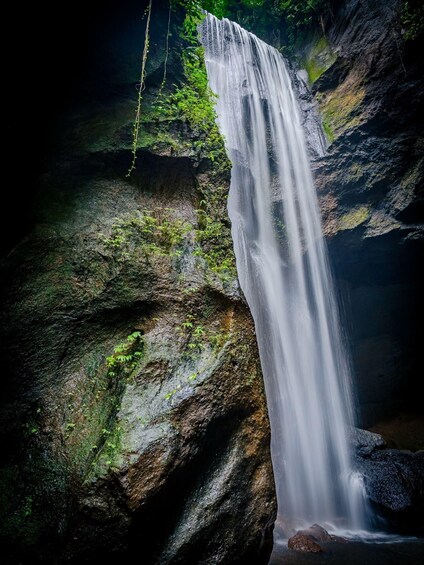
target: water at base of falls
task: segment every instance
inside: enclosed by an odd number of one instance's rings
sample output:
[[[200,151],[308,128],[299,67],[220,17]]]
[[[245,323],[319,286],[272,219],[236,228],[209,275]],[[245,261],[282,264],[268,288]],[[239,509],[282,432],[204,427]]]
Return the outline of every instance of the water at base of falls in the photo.
[[[201,31],[210,86],[218,96],[216,107],[220,129],[224,136],[232,167],[229,207],[239,280],[254,318],[266,391],[272,434],[271,449],[279,511],[277,523],[285,531],[317,523],[328,528],[355,531],[367,529],[366,498],[362,478],[352,469],[346,429],[352,424],[349,366],[341,337],[339,318],[321,225],[317,200],[296,100],[284,59],[277,51],[234,23],[208,15],[202,25]]]
[[[387,536],[379,538],[371,538],[366,541],[354,539],[347,543],[340,543],[330,542],[322,545],[326,551],[318,556],[319,565],[363,565],[369,563],[380,565],[416,565],[421,562],[424,554],[424,538],[408,538],[397,536]],[[298,553],[288,549],[285,544],[276,543],[268,565],[310,565],[317,565],[317,554]]]

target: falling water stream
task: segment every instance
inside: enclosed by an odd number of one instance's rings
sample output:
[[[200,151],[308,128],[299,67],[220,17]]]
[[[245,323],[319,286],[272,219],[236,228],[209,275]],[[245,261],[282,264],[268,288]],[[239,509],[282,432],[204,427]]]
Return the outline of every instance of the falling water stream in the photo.
[[[365,494],[361,478],[352,469],[346,429],[353,423],[349,368],[341,336],[338,310],[321,226],[319,209],[296,99],[285,62],[279,52],[233,22],[208,15],[202,25],[202,37],[210,86],[218,96],[216,107],[219,125],[232,163],[231,185],[228,204],[240,283],[254,318],[266,390],[272,433],[271,451],[276,485],[280,522],[295,528],[318,523],[331,529],[360,530],[366,527]]]

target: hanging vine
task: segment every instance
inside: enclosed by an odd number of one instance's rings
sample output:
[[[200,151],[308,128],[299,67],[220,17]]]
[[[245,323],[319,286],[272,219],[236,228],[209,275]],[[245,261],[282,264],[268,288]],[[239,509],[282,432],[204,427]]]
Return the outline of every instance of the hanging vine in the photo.
[[[164,71],[162,80],[159,91],[160,94],[164,87],[166,82],[167,70],[167,65],[169,54],[169,47],[170,27],[172,7],[172,3],[171,0],[169,0],[169,6],[167,26],[166,39],[165,52],[164,67]]]
[[[165,43],[165,55],[162,81],[156,98],[161,101],[156,106],[166,117],[181,119],[189,123],[193,130],[197,131],[202,138],[197,141],[197,149],[206,155],[213,161],[218,157],[225,154],[221,136],[215,121],[214,102],[214,95],[209,89],[205,65],[203,48],[199,42],[198,26],[205,17],[202,6],[204,2],[200,0],[169,0],[169,5]],[[163,97],[163,90],[166,84],[170,49],[170,31],[172,12],[177,7],[181,7],[184,11],[184,19],[179,35],[185,46],[180,55],[183,64],[184,80],[178,88],[175,84],[175,91],[167,97]],[[149,49],[152,0],[150,0],[146,10],[147,18],[141,68],[141,72],[135,116],[132,131],[132,160],[125,177],[129,177],[135,168],[141,125],[142,100],[145,87],[146,65]]]
[[[135,118],[133,126],[132,156],[132,161],[126,175],[128,178],[135,168],[135,166],[137,155],[137,147],[140,129],[141,111],[142,96],[145,86],[145,73],[147,57],[149,50],[149,34],[151,14],[152,4],[152,0],[149,0],[149,4],[147,8],[147,19],[146,24],[144,46],[142,55],[142,59],[140,79]]]

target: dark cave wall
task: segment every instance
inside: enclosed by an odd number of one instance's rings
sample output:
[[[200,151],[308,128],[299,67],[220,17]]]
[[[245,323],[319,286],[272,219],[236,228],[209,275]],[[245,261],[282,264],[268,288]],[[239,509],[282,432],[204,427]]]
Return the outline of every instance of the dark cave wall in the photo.
[[[136,173],[128,177],[143,35],[143,4],[106,4],[81,10],[77,2],[68,22],[75,27],[60,40],[60,26],[50,33],[63,57],[63,69],[47,58],[39,73],[40,89],[34,96],[34,128],[41,136],[30,157],[38,167],[23,171],[23,190],[13,198],[10,214],[16,214],[22,204],[30,214],[3,240],[5,251],[1,266],[1,341],[4,375],[1,398],[1,435],[4,446],[0,463],[2,555],[7,563],[89,562],[95,559],[143,559],[143,563],[266,563],[271,549],[275,498],[269,447],[269,425],[252,319],[239,290],[234,270],[226,274],[212,261],[215,244],[231,263],[233,256],[226,210],[229,170],[226,158],[214,163],[199,151],[199,134],[181,119],[157,120],[153,109],[163,75],[167,5],[155,1]],[[182,81],[180,26],[181,14],[173,14],[166,90]],[[209,242],[209,256],[201,246],[205,217],[212,207],[219,220],[219,241]],[[34,51],[47,56],[51,47],[48,30]],[[23,124],[11,122],[15,137]],[[11,163],[19,167],[19,158],[11,151]],[[31,69],[30,78],[37,77],[37,68]],[[48,121],[49,135],[41,126]]]
[[[422,290],[423,276],[420,267],[423,256],[423,209],[424,147],[422,114],[424,89],[422,57],[423,39],[405,40],[400,17],[401,3],[396,0],[384,3],[350,0],[340,5],[328,27],[325,41],[317,38],[302,51],[301,58],[307,69],[316,69],[311,86],[330,142],[326,155],[313,164],[323,217],[323,223],[335,276],[344,303],[346,328],[352,351],[361,426],[368,426],[402,411],[423,411],[417,395],[420,373],[423,300]]]

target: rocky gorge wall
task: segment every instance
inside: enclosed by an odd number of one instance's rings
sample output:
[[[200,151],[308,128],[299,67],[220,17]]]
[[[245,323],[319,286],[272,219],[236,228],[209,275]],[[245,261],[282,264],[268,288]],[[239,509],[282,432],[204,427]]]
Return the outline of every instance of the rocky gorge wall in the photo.
[[[86,562],[94,557],[143,555],[147,563],[266,563],[276,509],[269,449],[269,429],[253,323],[236,281],[225,201],[229,183],[228,162],[206,154],[204,135],[176,116],[158,117],[155,107],[163,79],[168,11],[160,2],[154,13],[136,173],[127,179],[142,40],[139,5],[124,22],[88,20],[97,41],[78,86],[80,92],[55,114],[58,123],[36,195],[16,191],[15,199],[29,202],[31,221],[17,229],[2,261],[2,354],[1,435],[5,446],[1,458],[3,556],[10,562]],[[327,153],[313,163],[332,263],[346,309],[363,426],[370,426],[402,410],[422,410],[419,394],[421,292],[422,225],[423,131],[417,115],[424,89],[419,40],[403,40],[398,1],[348,0],[338,6],[323,35],[311,36],[298,52],[299,66],[307,70],[314,100],[320,110],[329,143]],[[403,512],[422,503],[422,475],[412,481],[412,454],[400,456],[364,440],[359,447],[374,486],[374,502]],[[165,92],[183,81],[178,17],[173,15]],[[372,459],[386,472],[387,484],[415,485],[401,500],[384,488]],[[14,170],[25,175],[20,157]],[[66,71],[60,84],[67,89]],[[30,164],[36,146],[26,156]]]
[[[364,477],[368,496],[381,522],[377,521],[375,527],[419,534],[423,533],[424,485],[423,460],[424,450],[424,423],[422,403],[418,391],[420,387],[423,298],[423,273],[420,267],[424,255],[423,226],[424,139],[422,118],[424,83],[422,52],[424,34],[411,38],[402,19],[403,3],[396,0],[382,4],[372,1],[349,0],[342,3],[333,3],[334,11],[325,29],[301,46],[297,54],[297,64],[312,90],[312,99],[306,95],[306,107],[315,101],[329,145],[323,157],[313,157],[314,173],[330,257],[343,308],[343,318],[352,358],[354,385],[357,400],[359,425],[381,433],[387,442],[380,436],[358,430],[353,438],[356,465]]]
[[[422,36],[409,40],[401,18],[402,3],[396,0],[385,2],[350,0],[336,5],[325,35],[316,36],[300,53],[300,65],[306,68],[310,85],[323,122],[329,145],[326,155],[314,162],[314,171],[322,209],[324,229],[338,285],[346,311],[344,316],[353,354],[353,362],[362,426],[370,426],[403,410],[422,414],[422,405],[416,394],[421,370],[421,326],[423,273],[420,267],[423,255],[423,125],[420,110],[423,106]]]
[[[180,37],[181,15],[173,13],[171,48],[165,53],[168,11],[154,10],[136,171],[128,178],[136,100],[142,27],[136,13],[98,44],[79,98],[62,117],[55,150],[42,176],[34,210],[35,225],[2,261],[2,356],[6,376],[2,386],[1,432],[5,447],[1,467],[3,556],[10,563],[88,562],[95,559],[142,556],[144,563],[267,563],[276,506],[269,449],[269,427],[253,322],[237,284],[226,205],[230,169],[222,148],[219,159],[206,152],[202,133],[180,118],[157,116],[156,105],[172,84],[184,81],[180,53],[186,48]],[[167,73],[163,84],[165,58],[168,54]]]

